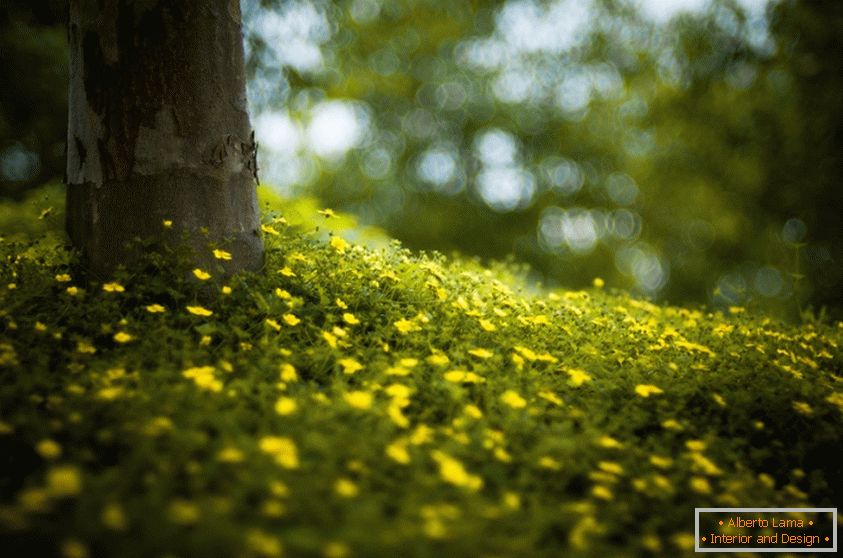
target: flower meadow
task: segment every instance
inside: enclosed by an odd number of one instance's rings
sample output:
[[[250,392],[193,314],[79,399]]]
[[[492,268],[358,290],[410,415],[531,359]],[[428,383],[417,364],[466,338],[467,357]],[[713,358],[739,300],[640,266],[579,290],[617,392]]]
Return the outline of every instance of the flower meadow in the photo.
[[[610,289],[599,280],[587,291],[546,290],[528,285],[519,267],[407,251],[393,241],[363,242],[357,229],[331,229],[344,216],[267,201],[263,228],[268,254],[263,272],[224,278],[225,246],[208,247],[219,266],[206,269],[149,256],[142,272],[121,271],[103,281],[87,277],[79,261],[62,247],[60,207],[48,189],[17,205],[3,205],[0,279],[0,544],[5,556],[121,557],[276,556],[692,556],[694,507],[835,506],[841,501],[839,450],[843,441],[842,324],[808,321],[794,326],[733,308],[726,313],[658,305]]]

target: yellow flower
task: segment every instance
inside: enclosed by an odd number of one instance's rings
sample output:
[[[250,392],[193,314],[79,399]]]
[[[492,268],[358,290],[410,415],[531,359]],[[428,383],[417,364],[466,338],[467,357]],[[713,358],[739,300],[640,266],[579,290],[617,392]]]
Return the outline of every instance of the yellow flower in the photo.
[[[675,419],[668,419],[662,422],[662,427],[669,430],[674,430],[679,431],[683,429],[683,426]]]
[[[346,478],[339,478],[334,485],[334,491],[340,496],[346,498],[353,498],[359,494],[359,488],[354,482]]]
[[[344,313],[343,316],[343,321],[348,324],[351,325],[356,325],[360,323],[360,322],[353,313]]]
[[[623,444],[614,438],[607,436],[602,436],[598,441],[598,445],[605,448],[610,449],[623,449]]]
[[[48,470],[46,478],[46,489],[52,496],[61,497],[73,496],[77,494],[81,491],[81,474],[77,468],[69,465],[57,466]]]
[[[124,292],[125,288],[120,284],[116,282],[110,282],[102,285],[102,289],[107,292]]]
[[[186,308],[188,312],[194,315],[206,317],[213,315],[213,311],[212,311],[200,306],[187,306]]]
[[[205,271],[198,268],[195,268],[192,273],[198,279],[203,281],[207,280],[211,278],[211,274]]]
[[[440,471],[440,475],[444,481],[459,487],[465,488],[472,491],[476,491],[483,487],[483,480],[478,476],[468,473],[461,462],[447,454],[438,450],[434,450],[431,454],[432,458],[439,464]]]
[[[288,397],[282,397],[277,400],[274,408],[277,414],[284,416],[290,415],[296,412],[298,408],[297,402],[293,399]]]
[[[657,455],[652,455],[649,460],[652,465],[659,468],[664,469],[669,468],[673,464],[673,460],[670,458]]]
[[[317,212],[321,215],[323,215],[326,219],[329,218],[336,217],[335,213],[332,209],[326,208]]]
[[[260,229],[265,233],[270,235],[277,236],[279,235],[278,231],[275,229],[270,225],[265,224],[261,224]]]
[[[51,439],[44,439],[36,445],[36,450],[39,455],[45,459],[52,460],[56,459],[62,455],[62,448],[58,443]]]
[[[614,495],[612,491],[607,487],[601,485],[597,485],[592,488],[592,495],[597,498],[608,501],[613,499]]]
[[[479,321],[479,325],[480,325],[482,329],[488,332],[492,332],[496,330],[497,328],[491,321],[484,319],[480,319]]]
[[[662,389],[654,385],[646,384],[638,384],[635,388],[635,393],[643,398],[647,398],[651,395],[655,395],[663,393]]]
[[[402,334],[406,335],[411,332],[419,331],[421,328],[413,322],[409,320],[402,318],[394,323],[395,328]]]
[[[322,331],[321,334],[324,340],[333,348],[337,348],[338,344],[338,338],[330,332]]]
[[[539,459],[538,464],[540,467],[551,470],[557,470],[561,469],[561,464],[555,459],[549,456],[544,456]]]
[[[358,371],[364,368],[359,362],[354,359],[350,358],[339,359],[338,363],[342,366],[344,374],[353,374]]]
[[[82,542],[74,538],[69,538],[62,541],[61,548],[61,552],[62,558],[89,558],[90,554],[88,547]]]
[[[280,364],[280,377],[282,381],[287,382],[295,382],[298,380],[298,376],[296,370],[293,365],[288,363]]]
[[[407,449],[407,444],[405,440],[398,440],[386,447],[385,452],[388,457],[399,464],[409,464],[411,460],[411,457]]]
[[[224,295],[229,295],[232,293],[232,289],[230,286],[226,285],[225,285],[221,287],[221,293]]]
[[[203,366],[201,367],[194,367],[184,370],[182,374],[185,378],[192,379],[197,386],[201,389],[217,393],[222,391],[223,383],[217,379],[214,374],[215,368],[212,366]]]
[[[690,451],[695,452],[701,452],[706,449],[707,445],[704,441],[700,440],[688,440],[685,445]]]
[[[117,531],[122,531],[126,529],[128,524],[128,521],[122,507],[116,503],[108,503],[103,509],[101,515],[101,521],[109,529]]]
[[[598,468],[602,471],[611,475],[622,475],[624,471],[623,467],[619,464],[615,462],[606,461],[602,461],[598,463]]]
[[[133,336],[123,331],[115,333],[112,339],[116,342],[122,344],[127,343],[133,339]]]
[[[515,409],[526,408],[527,402],[521,395],[516,392],[512,390],[506,390],[500,397],[501,401],[505,404]]]
[[[604,287],[605,286],[605,282],[602,278],[598,277],[595,277],[592,283],[595,288],[600,289]]]
[[[265,318],[265,324],[277,331],[281,331],[281,327],[279,323],[276,321],[272,319],[267,318],[266,320]]]
[[[294,326],[300,323],[301,321],[297,316],[288,313],[283,315],[283,319],[285,323],[291,326]]]
[[[811,406],[807,402],[795,401],[792,404],[793,409],[799,413],[805,416],[810,416],[813,414],[813,410]]]
[[[194,524],[199,520],[201,513],[199,507],[194,503],[190,501],[182,499],[176,499],[171,502],[167,510],[170,520],[177,524],[184,525],[189,525]]]
[[[542,391],[538,393],[538,396],[553,404],[557,406],[562,406],[564,401],[560,398],[554,393],[550,391]]]
[[[349,243],[342,238],[338,236],[332,236],[330,240],[330,246],[335,250],[340,253],[345,251],[349,247]]]
[[[152,304],[145,307],[146,311],[150,313],[162,313],[166,311],[165,307],[159,304]]]
[[[461,370],[452,370],[443,374],[443,376],[446,381],[454,383],[484,383],[486,379],[472,372]]]
[[[447,355],[441,353],[437,353],[431,355],[426,358],[426,361],[432,365],[437,366],[444,366],[446,365],[451,361]]]
[[[288,469],[294,469],[299,466],[298,451],[296,445],[290,438],[273,436],[265,436],[259,442],[259,447],[261,451],[272,456],[277,464],[282,467]]]
[[[163,224],[164,228],[171,228],[173,224],[173,221],[168,219],[166,219],[162,221],[162,226]]]
[[[224,463],[239,463],[244,461],[245,457],[242,451],[236,448],[232,447],[226,447],[219,451],[216,456],[217,460]]]
[[[569,384],[574,387],[580,386],[584,383],[592,380],[592,377],[583,370],[581,369],[568,369],[567,373],[569,376]]]
[[[274,292],[277,297],[283,300],[288,300],[292,298],[290,293],[289,292],[285,290],[280,288],[276,288]]]
[[[216,259],[225,260],[230,260],[232,259],[232,255],[228,252],[223,250],[218,249],[214,249],[213,254]]]
[[[700,494],[711,494],[711,487],[708,480],[703,477],[692,477],[689,483],[691,489],[696,492]]]
[[[286,277],[295,277],[296,275],[294,271],[288,266],[285,266],[278,271],[278,273]]]
[[[70,275],[65,273],[66,274],[57,274],[54,279],[58,282],[67,282],[71,281],[71,277]]]
[[[75,286],[70,286],[66,288],[66,292],[71,296],[76,296],[79,292],[79,288]]]
[[[482,348],[476,348],[468,351],[468,353],[479,358],[483,359],[487,359],[493,357],[494,353],[486,349]]]
[[[373,397],[370,392],[362,391],[352,391],[342,395],[347,404],[355,408],[363,410],[369,409],[372,405]]]

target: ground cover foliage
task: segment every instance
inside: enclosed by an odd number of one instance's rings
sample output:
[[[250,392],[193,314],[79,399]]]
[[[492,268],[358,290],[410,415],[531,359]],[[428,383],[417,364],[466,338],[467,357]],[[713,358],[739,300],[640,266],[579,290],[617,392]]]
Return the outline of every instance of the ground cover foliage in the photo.
[[[62,248],[60,190],[47,188],[0,210],[0,472],[0,542],[26,555],[101,556],[545,556],[628,556],[692,554],[694,506],[818,506],[839,503],[843,397],[840,372],[841,323],[787,324],[733,308],[726,314],[701,309],[660,306],[605,289],[599,280],[587,291],[547,291],[526,286],[523,269],[411,252],[376,235],[347,227],[348,218],[301,201],[285,204],[264,193],[265,272],[222,280],[218,269],[190,269],[150,256],[146,273],[119,273],[105,281],[86,280],[78,260]],[[210,247],[222,264],[226,251]]]

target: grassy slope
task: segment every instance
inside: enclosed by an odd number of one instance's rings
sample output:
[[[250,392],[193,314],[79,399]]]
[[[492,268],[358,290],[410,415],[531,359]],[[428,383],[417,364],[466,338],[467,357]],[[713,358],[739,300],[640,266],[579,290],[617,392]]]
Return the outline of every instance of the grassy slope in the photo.
[[[100,283],[84,283],[75,263],[56,248],[48,222],[0,242],[0,546],[77,556],[184,556],[275,555],[533,556],[680,555],[693,547],[693,507],[832,505],[841,502],[840,466],[831,455],[841,444],[843,397],[840,373],[842,324],[794,327],[737,312],[729,316],[655,305],[596,289],[589,292],[525,293],[510,270],[411,254],[392,244],[377,250],[324,240],[324,234],[272,224],[266,274],[233,279],[226,295],[212,281],[183,281],[177,269],[158,270],[152,277],[118,276],[123,292],[107,292]],[[39,198],[33,207],[5,208],[3,223],[49,203]],[[188,305],[211,310],[209,317],[189,313]],[[31,234],[47,234],[44,242],[29,244]]]

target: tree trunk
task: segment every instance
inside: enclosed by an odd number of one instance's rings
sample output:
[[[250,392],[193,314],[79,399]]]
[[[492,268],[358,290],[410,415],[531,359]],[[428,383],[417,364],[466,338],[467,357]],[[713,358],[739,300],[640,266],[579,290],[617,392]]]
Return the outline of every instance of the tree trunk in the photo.
[[[138,239],[151,242],[152,247],[181,245],[186,237],[199,265],[212,263],[211,246],[231,252],[233,259],[224,262],[227,273],[260,268],[263,257],[256,193],[256,147],[247,109],[239,0],[69,0],[70,73],[67,160],[67,229],[72,243],[82,251],[94,273],[109,273],[119,264],[130,264],[139,254],[126,243]]]

